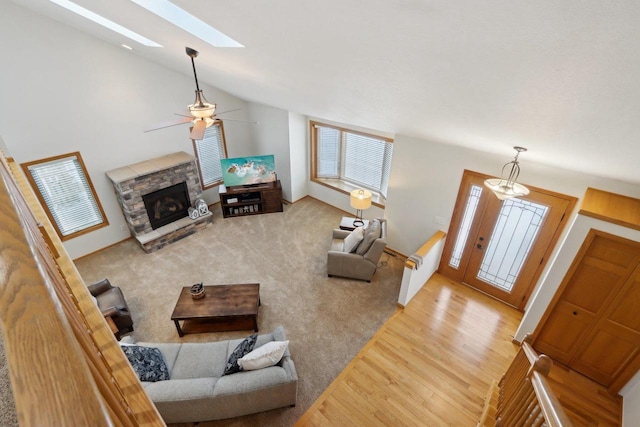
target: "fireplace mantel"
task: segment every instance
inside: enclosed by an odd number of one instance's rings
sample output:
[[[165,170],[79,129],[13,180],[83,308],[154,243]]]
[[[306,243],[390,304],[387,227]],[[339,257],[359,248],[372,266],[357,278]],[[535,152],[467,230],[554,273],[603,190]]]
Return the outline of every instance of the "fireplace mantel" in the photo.
[[[112,183],[129,230],[143,250],[148,253],[187,236],[203,228],[213,220],[210,213],[194,220],[188,217],[183,218],[171,223],[153,230],[143,201],[142,196],[182,182],[186,183],[191,205],[203,195],[195,157],[184,152],[178,152],[105,172]]]

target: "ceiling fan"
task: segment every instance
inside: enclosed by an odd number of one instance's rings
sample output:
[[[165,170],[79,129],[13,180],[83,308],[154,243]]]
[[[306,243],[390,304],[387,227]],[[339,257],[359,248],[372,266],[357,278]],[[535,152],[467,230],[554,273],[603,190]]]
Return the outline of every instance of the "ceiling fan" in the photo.
[[[193,104],[188,105],[189,115],[176,114],[183,118],[167,122],[158,124],[150,128],[144,129],[144,133],[168,127],[189,123],[193,124],[190,134],[190,138],[196,140],[200,140],[204,138],[205,130],[219,120],[218,115],[238,110],[231,110],[216,114],[216,104],[209,103],[199,87],[194,59],[198,56],[198,51],[186,46],[186,53],[191,59],[196,87],[195,94],[195,100]]]

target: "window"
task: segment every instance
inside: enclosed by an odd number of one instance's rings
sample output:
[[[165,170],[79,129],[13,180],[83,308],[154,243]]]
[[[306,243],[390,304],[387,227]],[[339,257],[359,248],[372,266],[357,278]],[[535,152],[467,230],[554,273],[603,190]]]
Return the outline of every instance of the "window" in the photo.
[[[204,138],[201,140],[193,140],[194,149],[198,162],[198,167],[201,181],[204,189],[210,188],[223,182],[222,172],[220,160],[227,157],[226,146],[222,122],[218,122],[205,130]]]
[[[97,197],[79,152],[77,152],[21,164],[23,170],[58,234],[63,241],[108,225],[106,217]]]
[[[343,192],[349,189],[340,183],[352,184],[353,188],[363,187],[378,193],[383,197],[386,197],[390,171],[393,145],[391,139],[375,136],[311,121],[312,159],[312,180],[334,187]]]

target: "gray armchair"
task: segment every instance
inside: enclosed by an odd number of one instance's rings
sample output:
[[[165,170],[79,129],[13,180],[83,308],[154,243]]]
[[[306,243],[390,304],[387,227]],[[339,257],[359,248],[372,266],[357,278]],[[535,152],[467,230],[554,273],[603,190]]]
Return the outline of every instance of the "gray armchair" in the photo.
[[[379,238],[370,234],[375,231],[371,229],[376,221],[371,221],[369,226],[365,232],[365,236],[364,240],[360,242],[355,252],[350,253],[344,252],[344,240],[351,232],[339,229],[333,229],[333,239],[328,253],[327,268],[328,277],[337,276],[362,280],[370,282],[372,277],[376,270],[378,261],[386,246],[386,220],[382,219],[378,219],[379,223]]]

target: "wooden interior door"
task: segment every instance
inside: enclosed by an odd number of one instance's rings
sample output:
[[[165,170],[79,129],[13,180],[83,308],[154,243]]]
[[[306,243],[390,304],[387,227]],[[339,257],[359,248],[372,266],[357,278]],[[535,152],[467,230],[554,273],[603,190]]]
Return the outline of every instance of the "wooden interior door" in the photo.
[[[566,223],[566,215],[575,205],[576,198],[531,187],[529,196],[501,201],[490,191],[484,187],[484,181],[488,176],[465,170],[451,224],[439,268],[439,272],[452,279],[460,281],[515,307],[522,310],[530,293],[552,250],[562,229]]]
[[[640,243],[592,230],[583,244],[540,325],[535,334],[534,348],[616,392],[631,378],[640,367],[640,286]]]

